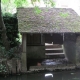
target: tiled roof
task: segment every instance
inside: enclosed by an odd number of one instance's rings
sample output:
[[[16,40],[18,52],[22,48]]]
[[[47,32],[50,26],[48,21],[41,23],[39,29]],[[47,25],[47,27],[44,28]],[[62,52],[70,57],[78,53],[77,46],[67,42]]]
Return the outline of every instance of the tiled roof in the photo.
[[[36,33],[34,32],[39,33],[48,33],[52,32],[50,33],[55,32],[55,33],[58,32],[80,32],[80,18],[75,11],[69,8],[40,8],[39,12],[41,13],[37,13],[37,11],[33,8],[19,8],[17,9],[18,13],[17,15],[18,19],[18,28],[20,32],[23,32]]]

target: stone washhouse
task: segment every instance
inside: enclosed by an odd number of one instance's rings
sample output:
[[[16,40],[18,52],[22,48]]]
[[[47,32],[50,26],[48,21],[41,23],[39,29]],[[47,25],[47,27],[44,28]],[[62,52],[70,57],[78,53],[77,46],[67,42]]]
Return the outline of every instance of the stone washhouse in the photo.
[[[67,57],[69,61],[75,64],[75,63],[80,62],[80,17],[78,15],[73,9],[69,8],[41,8],[36,10],[35,8],[18,8],[17,10],[18,14],[17,12],[18,24],[18,29],[22,36],[22,54],[21,59],[22,63],[21,66],[22,72],[26,72],[27,70],[27,57],[30,56],[36,58],[35,56],[37,55],[37,58],[45,58],[45,43],[48,43],[53,42],[55,44],[63,44],[65,56]]]

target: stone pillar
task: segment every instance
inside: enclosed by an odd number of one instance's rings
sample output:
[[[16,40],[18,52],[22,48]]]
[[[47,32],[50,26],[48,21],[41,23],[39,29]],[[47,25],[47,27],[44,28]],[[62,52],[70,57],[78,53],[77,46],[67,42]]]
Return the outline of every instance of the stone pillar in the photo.
[[[21,60],[22,61],[21,64],[22,69],[21,67],[22,70],[21,71],[25,73],[26,71],[27,73],[27,56],[26,43],[26,34],[22,34],[22,53]]]
[[[65,33],[64,36],[64,48],[66,56],[66,57],[69,61],[70,62],[75,64],[76,62],[76,35],[73,33]]]

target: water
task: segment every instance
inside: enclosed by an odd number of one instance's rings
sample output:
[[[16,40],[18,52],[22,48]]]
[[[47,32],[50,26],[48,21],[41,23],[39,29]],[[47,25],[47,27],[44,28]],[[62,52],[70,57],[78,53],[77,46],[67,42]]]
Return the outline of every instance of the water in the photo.
[[[37,73],[32,74],[28,74],[15,76],[1,77],[0,76],[0,80],[80,80],[80,71],[65,71],[67,72],[63,71],[61,72],[54,72],[50,73],[53,74],[53,77],[49,76],[50,77],[45,77],[45,74],[49,73],[48,72],[46,73],[39,73],[35,74]]]

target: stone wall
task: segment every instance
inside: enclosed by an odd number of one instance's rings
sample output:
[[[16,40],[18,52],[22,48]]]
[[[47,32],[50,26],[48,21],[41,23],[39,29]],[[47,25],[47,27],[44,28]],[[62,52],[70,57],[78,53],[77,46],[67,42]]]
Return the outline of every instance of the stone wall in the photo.
[[[64,48],[66,56],[69,62],[74,63],[76,63],[76,35],[73,33],[69,34],[71,33],[65,33],[64,36]]]
[[[38,59],[46,58],[45,57],[45,46],[27,46],[27,58]]]
[[[5,66],[5,69],[2,70],[6,70],[1,72],[0,73],[2,74],[6,74],[4,73],[9,74],[14,74],[22,72],[21,71],[21,60],[19,59],[14,58],[10,60],[5,59],[1,59],[0,61],[0,65],[3,64],[1,65]],[[1,67],[2,66],[0,66],[0,67]]]
[[[76,59],[77,63],[80,63],[80,36],[78,36],[76,42]]]
[[[78,34],[73,33],[69,34],[71,33],[67,33],[66,35],[65,33],[64,40],[64,49],[66,57],[70,62],[78,64],[76,63],[80,63],[80,34],[76,35]]]

